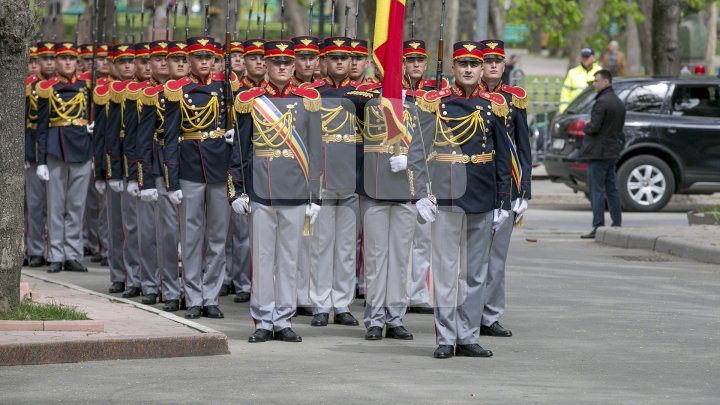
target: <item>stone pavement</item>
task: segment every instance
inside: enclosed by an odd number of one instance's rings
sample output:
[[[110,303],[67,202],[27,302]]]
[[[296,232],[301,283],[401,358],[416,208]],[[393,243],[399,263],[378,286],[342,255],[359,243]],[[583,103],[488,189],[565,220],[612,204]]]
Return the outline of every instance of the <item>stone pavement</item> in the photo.
[[[0,331],[0,365],[59,363],[83,361],[228,354],[227,336],[210,328],[132,301],[103,294],[57,280],[52,281],[37,272],[30,273],[25,269],[21,280],[30,283],[32,290],[40,293],[46,302],[55,302],[75,307],[87,313],[89,318],[104,322],[104,333],[44,331]]]

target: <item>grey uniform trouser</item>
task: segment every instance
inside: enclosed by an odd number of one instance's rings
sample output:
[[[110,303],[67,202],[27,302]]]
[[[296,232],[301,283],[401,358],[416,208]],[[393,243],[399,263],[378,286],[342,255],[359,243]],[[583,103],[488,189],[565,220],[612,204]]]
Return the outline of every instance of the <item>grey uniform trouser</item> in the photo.
[[[140,254],[140,270],[139,275],[141,284],[141,288],[144,295],[159,293],[160,283],[156,242],[156,236],[157,222],[155,206],[156,202],[144,202],[138,198],[137,205],[138,233]]]
[[[137,207],[139,203],[139,199],[130,195],[129,193],[123,191],[120,196],[122,212],[122,222],[124,235],[123,254],[123,261],[127,277],[126,282],[126,287],[135,287],[140,288],[140,248],[139,244]],[[126,189],[127,183],[123,181],[123,190]]]
[[[487,262],[491,240],[492,212],[480,214],[467,214],[440,210],[432,226],[432,264],[435,295],[435,324],[437,343],[440,345],[475,344],[479,343],[479,333],[484,303],[484,293],[487,271]]]
[[[158,199],[155,205],[157,223],[155,228],[157,255],[157,261],[162,281],[162,296],[164,301],[178,299],[180,299],[181,291],[181,284],[178,261],[178,242],[179,238],[178,207],[170,202],[163,178],[157,176],[155,183],[158,194]]]
[[[515,215],[512,211],[510,217],[503,222],[498,230],[494,232],[491,245],[487,267],[487,280],[484,294],[485,298],[485,303],[482,321],[482,325],[489,326],[500,319],[504,313],[505,309],[505,268],[514,222]]]
[[[366,328],[377,326],[382,327],[387,324],[390,328],[400,326],[408,305],[407,286],[407,277],[410,254],[417,213],[413,203],[391,203],[363,198],[361,204],[364,231],[363,248],[366,289],[365,293],[366,299],[364,322]]]
[[[25,177],[26,183],[25,187],[26,199],[26,208],[27,212],[26,219],[27,226],[26,235],[26,247],[28,256],[45,256],[45,242],[46,208],[47,201],[46,190],[46,183],[38,178],[36,174],[37,164],[32,163],[25,173]]]
[[[115,192],[107,185],[105,193],[105,200],[108,231],[108,262],[110,273],[111,282],[126,282],[126,274],[124,266],[123,231],[121,195],[125,192]]]
[[[226,246],[226,270],[224,284],[227,285],[233,284],[236,292],[250,292],[250,257],[249,222],[248,215],[236,213],[232,211]]]
[[[297,307],[312,307],[312,303],[310,297],[311,257],[312,241],[312,237],[303,235],[300,241],[300,248],[299,248],[296,279],[297,295]],[[317,221],[313,227],[317,230]]]
[[[47,206],[49,242],[48,262],[62,262],[68,260],[82,260],[83,256],[82,225],[82,218],[84,213],[86,196],[91,175],[91,164],[89,160],[82,163],[65,163],[51,156],[47,156],[47,164],[50,178],[47,185]]]
[[[183,277],[187,307],[199,306],[218,305],[219,294],[224,278],[226,262],[225,248],[231,208],[227,201],[226,183],[217,183],[209,184],[187,181],[180,179],[180,185],[183,195],[183,199],[179,207],[179,216],[181,251],[183,263]]]
[[[306,206],[266,206],[252,201],[251,206],[252,213],[250,219],[251,227],[252,261],[252,288],[250,306],[251,315],[254,320],[256,328],[278,331],[291,326],[290,320],[296,309],[297,291],[296,280],[299,252],[303,230]]]
[[[329,313],[332,308],[337,313],[349,312],[349,306],[353,300],[356,281],[356,263],[357,219],[359,215],[358,196],[353,193],[341,193],[323,190],[323,203],[318,217],[314,225],[314,232],[311,239],[310,270],[310,299],[315,313]]]
[[[426,222],[425,224],[416,223],[412,251],[412,261],[408,292],[409,298],[409,305],[413,306],[432,307],[431,291],[432,291],[430,282],[431,276],[431,239],[431,224]]]
[[[84,218],[84,226],[83,231],[84,247],[88,248],[93,254],[101,254],[106,258],[107,240],[107,228],[103,234],[103,227],[105,223],[104,216],[104,212],[102,198],[98,193],[94,185],[94,179],[91,178],[88,188]]]

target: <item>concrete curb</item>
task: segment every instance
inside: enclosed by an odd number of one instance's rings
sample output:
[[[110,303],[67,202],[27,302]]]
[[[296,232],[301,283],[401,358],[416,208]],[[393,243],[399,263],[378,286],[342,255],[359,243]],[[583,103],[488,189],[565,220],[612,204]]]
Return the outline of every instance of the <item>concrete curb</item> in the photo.
[[[72,284],[47,278],[37,274],[29,274],[23,271],[22,276],[58,285],[114,302],[122,302],[144,311],[149,312],[198,331],[197,335],[155,335],[151,336],[138,334],[119,337],[90,339],[86,336],[77,340],[31,342],[27,343],[12,343],[0,345],[0,365],[22,365],[81,362],[86,361],[182,357],[204,356],[230,354],[227,335],[213,329],[160,310],[127,299],[119,298],[97,292]]]
[[[654,234],[648,228],[643,230],[622,228],[603,227],[597,229],[595,242],[601,244],[629,249],[645,249],[703,262],[715,264],[720,264],[720,247],[707,246],[700,243],[672,236],[659,234]]]

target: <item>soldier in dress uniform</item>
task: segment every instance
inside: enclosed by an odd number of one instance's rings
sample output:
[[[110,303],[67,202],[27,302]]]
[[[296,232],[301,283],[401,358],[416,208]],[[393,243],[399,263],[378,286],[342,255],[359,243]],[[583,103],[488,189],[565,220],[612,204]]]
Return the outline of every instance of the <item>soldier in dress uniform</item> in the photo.
[[[296,86],[308,86],[315,88],[324,85],[325,82],[319,78],[314,78],[315,70],[319,61],[319,39],[312,36],[299,36],[290,39],[294,44],[295,50],[294,73],[291,79],[292,83]],[[309,316],[313,316],[312,305],[310,298],[310,257],[311,243],[313,238],[309,236],[302,236],[300,252],[298,259],[297,288],[297,300],[296,315]]]
[[[146,290],[151,291],[155,282],[147,279],[153,279],[152,275],[157,274],[157,259],[155,243],[154,210],[153,205],[144,203],[139,199],[140,191],[137,176],[136,152],[139,117],[139,102],[142,90],[150,85],[149,81],[152,75],[149,59],[150,49],[149,42],[135,43],[135,79],[128,84],[124,91],[124,104],[123,117],[124,137],[121,147],[121,159],[126,190],[124,202],[123,223],[125,231],[126,251],[130,251],[132,255],[138,259],[138,263],[136,276],[138,284],[128,286],[122,296],[128,298],[139,296]],[[157,297],[153,296],[143,297],[143,304],[155,304]]]
[[[93,178],[89,185],[84,216],[83,227],[84,252],[86,256],[92,256],[91,261],[95,263],[103,263],[107,264],[107,248],[108,244],[107,235],[107,223],[105,219],[104,197],[99,194],[95,187],[95,171],[93,171]],[[93,61],[93,44],[84,44],[80,46],[78,62],[84,72],[91,72]],[[96,70],[96,76],[100,78],[107,76],[108,72],[107,64],[100,62],[103,66],[103,72]]]
[[[38,113],[38,99],[36,87],[39,82],[50,79],[54,75],[55,65],[53,57],[54,53],[54,43],[47,43],[50,47],[46,46],[43,41],[29,47],[28,75],[25,82],[26,94],[26,106],[25,110],[26,118],[25,143],[25,182],[26,226],[26,259],[30,267],[39,267],[45,265],[45,243],[46,209],[46,187],[45,182],[41,181],[36,174],[38,161],[37,135]],[[41,68],[41,60],[46,61]]]
[[[357,224],[359,220],[359,204],[355,188],[360,166],[357,158],[362,152],[362,136],[358,130],[354,105],[346,96],[348,92],[354,91],[359,84],[349,78],[352,50],[350,37],[331,37],[324,40],[325,57],[327,62],[327,75],[322,86],[317,88],[322,98],[322,138],[324,155],[323,160],[323,204],[315,226],[310,253],[310,299],[315,314],[311,326],[324,326],[328,324],[330,310],[334,312],[333,323],[350,326],[355,326],[359,324],[350,312],[349,307],[354,296],[356,281]]]
[[[250,248],[249,223],[247,215],[239,214],[233,211],[231,214],[231,220],[228,232],[228,238],[226,246],[226,272],[224,284],[221,290],[221,295],[226,295],[231,291],[235,292],[234,302],[241,303],[250,301],[250,289],[251,285],[250,278]],[[231,70],[238,78],[242,78],[245,72],[244,49],[242,42],[233,40],[230,44]]]
[[[109,136],[119,136],[108,125],[111,90],[112,83],[116,81],[131,78],[134,73],[134,55],[129,55],[116,47],[110,48],[103,44],[98,47],[96,54],[96,70],[98,77],[93,93],[94,113],[93,133],[94,167],[94,185],[96,190],[100,195],[104,195],[104,210],[107,229],[107,243],[105,247],[107,254],[106,264],[109,265],[111,285],[108,291],[112,293],[122,293],[125,289],[126,274],[124,269],[123,254],[123,233],[121,213],[120,193],[107,189],[111,176],[112,167],[109,163],[106,145],[113,144]],[[114,122],[119,125],[119,115]],[[120,59],[115,62],[116,52]],[[123,45],[119,45],[122,49],[126,49]]]
[[[164,113],[165,109],[164,84],[168,79],[179,80],[186,76],[185,69],[187,52],[185,41],[154,41],[151,45],[151,66],[153,70],[152,85],[145,88],[140,98],[142,105],[140,115],[138,138],[138,157],[137,168],[141,200],[148,202],[155,202],[155,232],[160,284],[153,286],[156,292],[160,289],[164,304],[163,311],[174,312],[180,310],[181,288],[178,260],[178,235],[179,231],[177,206],[170,201],[163,175],[163,148],[165,144],[164,129]],[[165,58],[167,64],[164,70],[161,58]]]
[[[117,228],[121,229],[122,238],[123,266],[125,270],[125,289],[123,293],[124,299],[140,296],[139,268],[140,264],[139,241],[137,225],[136,198],[126,192],[126,182],[129,172],[125,151],[125,139],[127,132],[126,125],[133,123],[137,115],[125,111],[128,104],[126,98],[128,86],[133,83],[137,83],[136,76],[137,65],[135,61],[136,48],[134,44],[127,43],[114,46],[113,66],[117,79],[109,84],[109,100],[106,112],[107,116],[105,132],[105,160],[108,184],[111,190],[111,201],[108,207],[108,220],[110,232],[116,232]],[[113,281],[110,291],[115,293],[121,286],[118,281]],[[110,235],[111,247],[116,236]]]
[[[367,80],[366,73],[369,63],[369,54],[368,41],[363,39],[356,38],[351,41],[351,46],[353,50],[351,58],[352,60],[349,77],[353,80],[363,84]]]
[[[434,353],[434,358],[448,358],[453,356],[490,357],[493,353],[479,346],[479,336],[487,269],[486,265],[493,231],[509,216],[510,202],[510,185],[509,152],[504,146],[505,127],[504,120],[507,116],[507,105],[503,96],[483,91],[478,84],[482,75],[482,45],[474,41],[460,41],[454,45],[453,59],[454,85],[444,90],[426,93],[417,104],[435,116],[437,129],[428,136],[414,137],[409,160],[409,168],[414,174],[412,187],[420,198],[416,203],[420,221],[432,222],[432,271],[435,293],[435,328],[438,347]]]
[[[358,184],[363,232],[362,245],[366,303],[363,323],[367,329],[365,340],[382,340],[383,330],[387,325],[386,337],[410,341],[414,336],[402,325],[407,306],[407,276],[416,216],[415,208],[411,201],[413,193],[410,187],[411,172],[407,171],[407,151],[416,125],[405,104],[403,118],[404,131],[390,139],[384,115],[380,108],[381,76],[377,71],[378,82],[359,85],[356,94],[369,94],[375,97],[364,105],[362,115],[364,140],[361,175]]]
[[[321,175],[320,96],[316,89],[295,86],[291,81],[295,56],[293,43],[289,41],[267,41],[264,45],[264,57],[267,64],[269,81],[259,87],[239,92],[235,102],[238,134],[235,140],[232,176],[233,182],[229,194],[235,213],[251,213],[252,257],[253,265],[250,310],[255,323],[255,332],[248,338],[251,343],[264,342],[272,338],[288,342],[299,342],[303,340],[291,329],[290,320],[296,309],[296,279],[299,251],[303,234],[310,232],[319,212]],[[240,190],[246,190],[250,198],[240,195]]]
[[[212,66],[215,55],[215,48],[212,37],[201,36],[187,38],[187,48],[191,69],[190,75],[181,79],[167,81],[164,89],[165,105],[164,124],[163,173],[171,202],[179,206],[180,241],[183,264],[183,276],[187,309],[185,318],[194,319],[204,316],[212,318],[224,318],[223,314],[218,305],[226,265],[225,246],[230,215],[226,192],[232,149],[225,139],[225,125],[226,116],[223,77],[212,74]]]
[[[165,253],[165,249],[158,249],[157,235],[161,227],[157,225],[162,214],[157,203],[159,194],[156,188],[156,179],[160,179],[159,163],[153,155],[154,150],[159,151],[158,130],[162,135],[162,115],[164,108],[164,99],[157,96],[164,91],[164,83],[171,77],[167,59],[169,42],[165,40],[157,40],[149,43],[149,66],[152,73],[150,78],[146,81],[139,97],[138,110],[139,119],[136,132],[134,154],[128,163],[135,166],[135,178],[139,188],[140,201],[137,206],[139,219],[139,240],[142,262],[140,275],[143,298],[141,303],[152,305],[156,303],[160,292],[160,252]],[[165,303],[169,308],[175,305]],[[126,142],[133,139],[126,138]],[[177,244],[172,248],[176,249]]]
[[[512,210],[510,219],[504,222],[493,234],[489,259],[485,297],[485,303],[480,334],[489,336],[510,337],[512,333],[501,326],[499,320],[505,312],[505,268],[511,236],[514,224],[521,221],[531,196],[531,176],[532,160],[527,121],[527,95],[524,89],[510,86],[501,81],[505,66],[504,41],[494,39],[482,41],[484,51],[483,77],[480,84],[483,90],[500,94],[505,98],[509,108],[509,113],[505,120],[506,136],[502,145],[510,150],[512,175]]]
[[[431,238],[430,223],[418,224],[417,222],[414,235],[408,294],[409,302],[408,312],[430,314],[434,313],[432,302],[432,291],[430,270],[431,248]],[[405,74],[403,78],[403,87],[406,93],[405,102],[410,103],[415,103],[416,98],[422,98],[425,92],[436,90],[436,80],[422,78],[427,68],[427,56],[426,45],[424,40],[412,39],[403,42],[403,65]],[[443,88],[448,85],[444,81]]]
[[[70,42],[61,42],[54,45],[57,72],[52,78],[39,82],[36,87],[38,98],[38,161],[37,174],[40,179],[47,182],[47,202],[49,242],[48,261],[50,265],[48,272],[54,273],[62,270],[87,272],[87,268],[80,262],[83,256],[82,235],[82,218],[85,207],[85,201],[91,174],[92,141],[88,130],[89,74],[77,75],[77,66],[78,50],[76,45]]]
[[[266,69],[265,61],[263,57],[264,53],[263,49],[264,39],[255,38],[243,42],[244,52],[243,56],[245,64],[245,70],[246,74],[241,81],[241,87],[249,89],[256,87],[262,86],[265,81]]]

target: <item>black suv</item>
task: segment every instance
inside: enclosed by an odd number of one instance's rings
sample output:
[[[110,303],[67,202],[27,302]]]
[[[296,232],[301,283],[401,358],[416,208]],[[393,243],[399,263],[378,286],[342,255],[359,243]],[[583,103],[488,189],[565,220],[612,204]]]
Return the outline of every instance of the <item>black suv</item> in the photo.
[[[617,165],[618,186],[624,209],[630,211],[658,211],[666,205],[673,194],[708,194],[720,191],[720,79],[708,78],[639,78],[615,80],[613,88],[628,109],[624,129],[625,144]],[[553,119],[547,140],[544,162],[548,175],[552,181],[563,182],[576,191],[587,192],[587,164],[578,158],[584,135],[584,126],[589,120],[595,97],[593,89],[588,87],[563,112]]]

